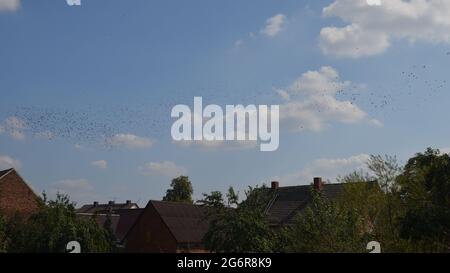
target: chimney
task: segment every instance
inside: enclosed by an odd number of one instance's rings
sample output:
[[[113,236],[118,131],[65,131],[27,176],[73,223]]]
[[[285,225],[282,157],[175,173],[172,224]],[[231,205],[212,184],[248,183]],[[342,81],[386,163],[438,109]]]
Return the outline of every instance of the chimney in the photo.
[[[272,181],[271,184],[271,189],[278,189],[279,185],[279,182],[277,181]]]
[[[98,205],[98,201],[94,201],[93,204],[94,207],[97,207]]]
[[[322,178],[320,177],[316,177],[312,180],[314,180],[314,189],[317,191],[321,191],[323,189],[323,185]]]
[[[126,200],[126,205],[130,205],[131,204],[131,200]]]
[[[115,204],[115,202],[113,201],[109,201],[108,204],[109,205],[111,206]]]

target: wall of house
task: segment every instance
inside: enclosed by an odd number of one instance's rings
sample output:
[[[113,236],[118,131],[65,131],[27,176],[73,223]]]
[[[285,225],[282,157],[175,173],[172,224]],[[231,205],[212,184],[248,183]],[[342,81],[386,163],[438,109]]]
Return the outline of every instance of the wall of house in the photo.
[[[38,203],[36,195],[17,173],[14,169],[13,171],[3,177],[0,181],[0,213],[7,217],[11,217],[18,214],[26,218],[38,210]]]
[[[125,252],[140,253],[140,252],[155,253],[177,253],[177,245],[176,241],[159,215],[150,203],[144,211],[134,226],[129,232],[124,242],[125,248]]]

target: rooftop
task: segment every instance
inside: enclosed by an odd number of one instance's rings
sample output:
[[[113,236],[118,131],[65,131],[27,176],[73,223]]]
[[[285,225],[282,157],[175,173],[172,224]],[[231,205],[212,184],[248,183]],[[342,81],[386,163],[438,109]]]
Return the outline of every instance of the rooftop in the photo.
[[[331,200],[337,198],[340,193],[343,192],[344,184],[324,184],[320,178],[316,178],[313,186],[309,185],[278,187],[278,182],[272,182],[272,187],[268,190],[275,195],[274,196],[266,208],[267,218],[269,225],[274,226],[288,224],[288,225],[293,223],[296,215],[308,206],[311,201],[312,197],[311,191],[313,187],[320,190],[325,197]]]
[[[200,243],[204,235],[208,229],[208,222],[204,220],[205,210],[203,207],[196,205],[184,203],[160,201],[149,201],[148,206],[152,205],[159,214],[178,243]]]
[[[118,210],[127,209],[136,209],[140,207],[135,203],[133,203],[129,200],[128,200],[124,203],[117,203],[113,201],[109,201],[109,202],[104,204],[100,204],[96,201],[91,204],[87,204],[82,206],[81,208],[77,209],[77,213],[113,213]]]

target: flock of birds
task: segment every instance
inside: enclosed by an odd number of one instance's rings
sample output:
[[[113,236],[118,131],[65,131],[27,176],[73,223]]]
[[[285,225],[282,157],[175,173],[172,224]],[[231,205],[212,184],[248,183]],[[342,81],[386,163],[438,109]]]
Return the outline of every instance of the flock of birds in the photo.
[[[195,93],[185,92],[161,99],[145,100],[125,106],[95,105],[81,107],[76,110],[47,108],[36,106],[25,106],[16,108],[12,115],[24,122],[26,132],[33,135],[37,135],[43,132],[51,132],[47,135],[49,140],[62,139],[78,144],[96,145],[100,142],[104,148],[112,148],[108,139],[117,134],[138,132],[137,135],[144,135],[154,137],[169,134],[172,121],[170,114],[171,108],[175,105],[181,103],[192,105],[194,95],[202,93],[202,89]],[[342,101],[348,101],[374,116],[388,115],[392,112],[408,110],[421,106],[401,103],[405,98],[414,96],[416,101],[425,102],[432,99],[447,89],[447,80],[431,79],[428,75],[434,71],[426,65],[413,66],[399,74],[397,86],[377,86],[372,90],[361,89],[358,85],[350,86],[338,91],[335,95],[336,99]],[[255,92],[239,92],[233,93],[219,92],[219,95],[205,89],[204,104],[221,102],[246,104],[246,102],[256,104],[272,101],[279,99],[278,95],[272,90],[263,90]],[[325,110],[318,106],[317,112]]]

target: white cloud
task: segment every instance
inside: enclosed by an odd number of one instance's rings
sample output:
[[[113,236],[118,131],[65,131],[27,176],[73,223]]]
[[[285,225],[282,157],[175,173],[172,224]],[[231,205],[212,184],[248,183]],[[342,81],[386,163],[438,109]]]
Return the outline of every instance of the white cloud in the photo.
[[[26,126],[25,122],[19,118],[14,116],[13,116],[6,118],[0,126],[0,134],[5,133],[9,134],[11,138],[15,139],[16,140],[24,140],[25,138],[25,131],[27,127]]]
[[[75,201],[78,203],[92,202],[92,200],[97,200],[98,196],[95,193],[94,188],[88,180],[84,179],[64,179],[66,180],[61,180],[53,184],[53,186],[49,193],[54,197],[58,193],[65,194],[69,195],[71,201]]]
[[[235,41],[234,46],[237,48],[241,47],[243,44],[244,43],[243,40],[239,39],[240,40]]]
[[[99,161],[95,161],[91,162],[91,165],[100,169],[106,169],[108,166],[108,164],[106,160],[97,160]]]
[[[225,140],[221,141],[217,140],[209,141],[205,140],[199,141],[191,140],[193,141],[174,141],[172,142],[181,147],[198,147],[206,151],[227,151],[244,150],[255,149],[258,145],[257,141],[246,140],[238,141],[240,140],[228,141]]]
[[[77,150],[82,151],[91,151],[91,148],[78,143],[76,145],[75,143],[73,147]]]
[[[266,20],[266,25],[261,31],[261,33],[271,38],[275,37],[283,28],[283,26],[286,20],[286,16],[282,14],[278,14]]]
[[[309,71],[303,74],[289,87],[289,91],[294,94],[317,95],[333,95],[340,90],[347,88],[352,84],[348,81],[341,81],[338,72],[333,68],[328,66],[324,66],[318,71]]]
[[[280,89],[274,89],[275,92],[284,100],[289,101],[291,97],[289,93],[287,91]]]
[[[384,126],[384,125],[380,120],[376,119],[371,119],[370,118],[369,123],[372,125],[376,127],[379,127],[380,128]]]
[[[17,10],[20,6],[20,0],[0,0],[0,12],[3,11],[13,11]]]
[[[342,57],[358,58],[383,53],[391,44],[392,40],[399,39],[405,39],[410,42],[421,41],[433,43],[450,43],[450,1],[438,0],[394,0],[382,1],[380,5],[369,5],[366,1],[356,0],[337,0],[323,9],[323,16],[328,17],[337,17],[348,24],[342,27],[329,26],[322,29],[320,35],[320,46],[324,54]]]
[[[81,6],[81,0],[66,0],[66,3],[70,6]]]
[[[55,137],[54,134],[50,131],[41,131],[43,132],[36,133],[35,136],[40,139],[49,140],[55,139],[53,138]]]
[[[291,122],[295,129],[302,131],[302,130],[322,131],[330,121],[335,121],[345,123],[355,123],[363,120],[366,118],[367,114],[357,106],[348,101],[340,101],[332,96],[314,96],[302,101],[292,101],[283,105],[281,109],[281,119]]]
[[[314,177],[321,177],[334,183],[337,176],[344,175],[356,170],[361,170],[368,171],[366,164],[370,157],[368,154],[360,154],[344,158],[329,159],[325,158],[316,160],[309,164],[300,171],[290,174],[273,178],[272,180],[278,180],[283,185],[298,185],[311,183]]]
[[[21,165],[22,165],[20,161],[9,156],[5,155],[0,155],[0,170],[3,170],[11,168],[20,169]]]
[[[123,147],[133,149],[142,149],[149,148],[153,146],[154,142],[152,139],[131,134],[117,134],[112,137],[108,139],[107,138],[107,143],[113,147]]]
[[[303,74],[288,87],[287,90],[276,91],[286,102],[280,106],[280,119],[282,120],[292,128],[297,131],[307,130],[316,131],[321,131],[327,126],[329,122],[354,123],[365,121],[372,123],[375,121],[369,121],[366,113],[351,101],[343,101],[336,99],[335,94],[344,90],[353,84],[349,81],[342,81],[337,71],[331,67],[326,66],[317,71],[309,71]]]
[[[179,166],[172,162],[168,161],[165,161],[161,162],[151,162],[147,163],[142,166],[138,167],[141,174],[148,176],[159,175],[169,177],[175,177],[186,174],[187,170],[183,167]]]

